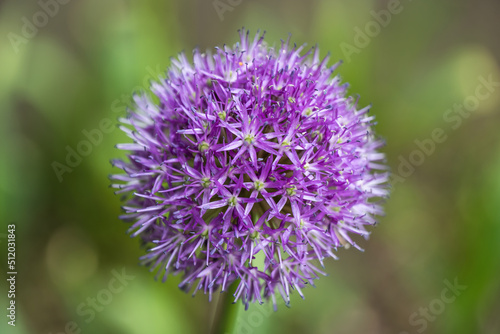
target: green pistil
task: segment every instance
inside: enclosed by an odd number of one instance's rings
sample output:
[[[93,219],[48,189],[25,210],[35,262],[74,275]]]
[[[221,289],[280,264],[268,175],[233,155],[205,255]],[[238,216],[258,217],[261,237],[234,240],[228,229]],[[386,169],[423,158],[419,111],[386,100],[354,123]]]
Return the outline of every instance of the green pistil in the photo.
[[[258,180],[254,182],[254,186],[255,190],[259,191],[263,189],[264,189],[265,185],[264,183]]]
[[[228,205],[234,207],[236,206],[238,201],[237,198],[238,197],[232,196],[228,201]]]
[[[288,100],[290,103],[295,103],[296,102],[294,97],[289,97]]]
[[[303,228],[305,224],[303,219],[300,220],[299,229],[302,229]]]
[[[331,207],[331,210],[335,212],[338,212],[342,209],[339,207]]]
[[[289,141],[285,140],[284,140],[281,145],[281,146],[285,147],[286,146],[290,146],[291,145]]]
[[[308,108],[304,110],[304,115],[306,116],[310,116],[312,113],[312,109],[310,108]]]
[[[204,152],[208,150],[210,147],[209,143],[208,143],[205,141],[203,141],[198,147],[200,152]]]
[[[212,184],[210,179],[206,177],[205,177],[201,179],[202,183],[202,186],[205,188],[207,188],[211,186],[211,184]]]
[[[286,192],[288,196],[292,196],[296,195],[296,190],[298,189],[294,186],[293,186],[289,188],[286,188]]]
[[[220,112],[218,114],[219,118],[223,121],[225,121],[227,115],[225,111]]]
[[[249,144],[253,144],[255,140],[255,137],[253,135],[249,134],[245,136],[244,141],[248,143]]]
[[[250,234],[250,238],[253,240],[257,239],[258,237],[259,239],[260,233],[258,231],[254,231]]]
[[[323,134],[320,132],[316,130],[312,132],[313,138],[319,137],[320,142],[322,139],[323,141]]]

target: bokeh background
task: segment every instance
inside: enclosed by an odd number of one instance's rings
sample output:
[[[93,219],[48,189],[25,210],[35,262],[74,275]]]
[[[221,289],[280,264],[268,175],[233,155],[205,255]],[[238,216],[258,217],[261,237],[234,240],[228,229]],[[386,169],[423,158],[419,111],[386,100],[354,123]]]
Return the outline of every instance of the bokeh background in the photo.
[[[289,310],[282,303],[275,314],[266,306],[253,305],[248,312],[239,311],[236,333],[486,333],[500,333],[500,90],[493,84],[490,94],[461,114],[453,109],[455,104],[472,103],[481,77],[496,82],[500,81],[500,3],[496,0],[403,0],[386,25],[377,31],[372,13],[393,8],[394,1],[261,0],[176,0],[60,0],[45,20],[37,1],[0,1],[0,222],[1,269],[6,272],[6,224],[17,224],[17,325],[13,329],[6,321],[7,289],[5,278],[0,281],[1,333],[206,333],[217,302],[209,303],[202,293],[193,298],[178,290],[179,277],[172,277],[164,284],[153,281],[153,274],[137,265],[140,254],[139,241],[126,235],[127,225],[118,220],[121,202],[109,187],[108,174],[115,172],[108,161],[122,154],[113,146],[128,139],[113,127],[91,149],[91,153],[58,179],[52,163],[65,163],[68,147],[75,150],[85,137],[83,130],[91,131],[123,115],[133,92],[147,89],[149,81],[162,74],[177,52],[237,42],[237,28],[264,29],[270,45],[291,34],[295,43],[319,44],[324,56],[330,50],[332,61],[345,60],[338,72],[350,85],[350,94],[360,94],[360,105],[373,104],[372,112],[378,118],[377,132],[388,141],[384,150],[393,172],[401,177],[386,205],[387,213],[368,241],[362,243],[365,253],[353,249],[340,251],[340,261],[327,261],[326,270],[329,275],[318,280],[316,288],[305,289],[305,302],[295,293]],[[105,297],[114,270],[134,277],[90,317],[87,298]],[[421,155],[416,142],[432,138],[433,130],[441,128],[447,140],[436,144],[432,153]],[[451,303],[442,303],[441,292],[456,280],[464,289]],[[360,37],[357,29],[372,29],[367,40]],[[40,25],[35,32],[26,25],[34,20]],[[410,168],[404,163],[411,159],[419,164]],[[420,313],[431,306],[428,317]]]

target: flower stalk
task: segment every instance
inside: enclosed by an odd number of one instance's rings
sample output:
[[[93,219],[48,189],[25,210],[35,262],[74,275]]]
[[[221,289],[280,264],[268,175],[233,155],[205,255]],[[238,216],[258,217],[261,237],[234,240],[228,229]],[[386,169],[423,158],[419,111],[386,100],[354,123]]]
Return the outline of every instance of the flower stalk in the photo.
[[[238,304],[234,302],[234,294],[236,290],[236,284],[232,284],[228,291],[220,294],[218,300],[217,305],[217,309],[214,318],[212,322],[212,326],[210,332],[212,334],[231,334],[233,333],[237,323],[237,316],[240,308]]]

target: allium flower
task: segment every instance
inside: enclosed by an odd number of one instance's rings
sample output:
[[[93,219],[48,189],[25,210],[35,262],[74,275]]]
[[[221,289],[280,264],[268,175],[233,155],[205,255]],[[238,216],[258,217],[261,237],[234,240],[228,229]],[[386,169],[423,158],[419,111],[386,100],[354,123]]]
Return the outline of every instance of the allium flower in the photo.
[[[349,234],[368,236],[365,226],[376,224],[375,216],[384,213],[377,201],[387,196],[387,175],[383,154],[377,151],[383,144],[372,133],[373,117],[368,115],[369,106],[358,110],[357,100],[346,95],[347,85],[331,75],[337,65],[327,68],[328,57],[320,61],[317,47],[302,55],[303,47],[292,47],[287,40],[277,50],[267,45],[259,34],[252,40],[247,32],[241,31],[241,42],[232,47],[217,48],[213,54],[194,50],[192,64],[183,53],[174,61],[165,78],[150,87],[159,102],[154,102],[145,94],[135,96],[135,107],[121,127],[134,142],[117,146],[129,152],[129,162],[113,161],[126,173],[112,176],[117,193],[130,194],[123,218],[132,221],[131,236],[140,236],[149,249],[141,261],[165,280],[169,274],[182,274],[181,289],[212,293],[220,287],[224,292],[233,281],[237,286],[235,300],[241,299],[247,307],[249,302],[271,299],[276,309],[276,294],[280,295],[288,306],[291,290],[296,290],[303,298],[302,289],[324,273],[319,267],[327,257],[336,258],[335,252],[339,247],[358,246]]]

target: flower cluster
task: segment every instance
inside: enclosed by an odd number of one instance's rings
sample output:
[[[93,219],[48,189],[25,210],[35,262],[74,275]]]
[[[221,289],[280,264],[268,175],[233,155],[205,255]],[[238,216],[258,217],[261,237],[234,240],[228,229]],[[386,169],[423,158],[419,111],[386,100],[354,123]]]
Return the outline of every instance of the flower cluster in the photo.
[[[301,55],[303,49],[284,41],[278,50],[266,45],[262,34],[250,39],[248,32],[241,31],[241,41],[232,48],[225,46],[211,53],[193,52],[193,63],[183,54],[174,60],[165,78],[151,85],[156,102],[144,94],[135,96],[135,107],[120,127],[134,141],[117,147],[128,152],[128,161],[112,161],[125,173],[111,176],[118,193],[130,194],[123,219],[133,222],[130,228],[132,236],[140,236],[149,249],[142,261],[165,280],[169,274],[182,274],[181,288],[211,294],[219,288],[224,292],[233,281],[237,286],[234,298],[245,303],[270,299],[276,308],[276,294],[289,304],[291,288],[303,296],[301,289],[322,275],[323,260],[328,257],[336,258],[335,252],[339,247],[358,246],[350,235],[369,236],[364,226],[376,224],[375,216],[384,213],[378,201],[387,196],[387,173],[383,154],[377,151],[383,144],[372,133],[373,117],[368,115],[369,106],[358,110],[357,100],[346,95],[347,86],[332,74],[336,66],[327,67],[328,57],[321,60],[317,47]]]

